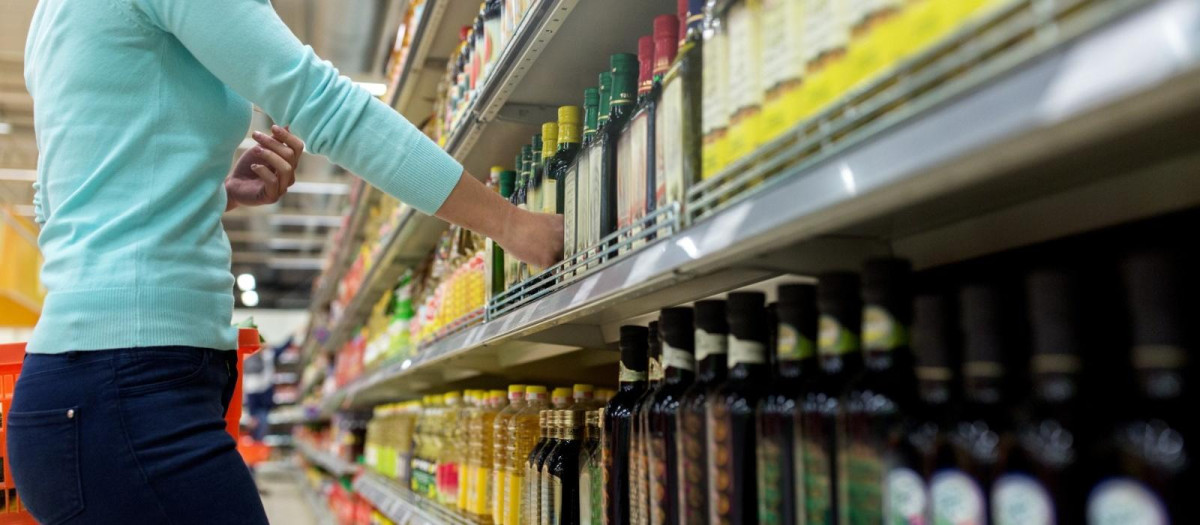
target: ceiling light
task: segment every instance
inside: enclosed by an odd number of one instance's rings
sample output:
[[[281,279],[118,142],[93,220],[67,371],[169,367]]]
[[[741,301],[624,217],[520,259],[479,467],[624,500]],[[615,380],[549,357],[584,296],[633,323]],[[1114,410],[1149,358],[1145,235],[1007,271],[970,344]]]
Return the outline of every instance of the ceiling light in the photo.
[[[362,82],[356,82],[356,84],[366,90],[370,94],[375,97],[380,97],[387,93],[388,87],[387,85],[382,83]]]
[[[236,279],[238,288],[244,291],[253,291],[256,287],[256,279],[252,274],[246,273],[242,273]]]
[[[259,302],[259,296],[256,292],[252,290],[248,290],[241,293],[241,300],[244,306],[253,308],[257,306]]]

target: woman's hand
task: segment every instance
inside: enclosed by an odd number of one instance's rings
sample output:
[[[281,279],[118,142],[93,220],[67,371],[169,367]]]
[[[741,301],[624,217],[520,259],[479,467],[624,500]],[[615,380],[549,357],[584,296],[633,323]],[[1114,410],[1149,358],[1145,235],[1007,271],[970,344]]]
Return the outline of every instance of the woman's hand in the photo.
[[[228,200],[226,212],[238,206],[255,206],[276,203],[295,181],[295,173],[304,149],[304,143],[286,129],[279,126],[272,126],[272,136],[256,131],[251,135],[258,145],[243,154],[225,181]]]
[[[562,260],[564,247],[564,219],[561,215],[531,212],[510,206],[510,218],[506,221],[504,230],[495,240],[505,251],[520,260],[539,268],[548,268]]]

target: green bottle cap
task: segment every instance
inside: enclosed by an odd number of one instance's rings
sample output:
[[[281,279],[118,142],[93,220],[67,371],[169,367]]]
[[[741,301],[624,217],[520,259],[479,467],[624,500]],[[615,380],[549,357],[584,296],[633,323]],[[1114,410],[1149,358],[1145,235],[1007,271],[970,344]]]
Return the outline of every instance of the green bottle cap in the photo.
[[[599,90],[596,88],[586,88],[584,94],[584,106],[585,112],[584,123],[584,128],[585,134],[593,134],[597,131],[599,104]]]
[[[543,137],[541,133],[535,133],[532,138],[531,145],[531,151],[535,162],[541,159],[542,148],[543,144],[542,137]]]
[[[611,71],[606,71],[599,74],[599,80],[600,84],[598,93],[599,97],[598,112],[598,124],[604,124],[608,120],[613,82],[613,77]]]
[[[636,100],[637,78],[639,67],[639,62],[636,54],[624,53],[620,53],[610,56],[611,76],[610,106],[632,104]]]
[[[499,187],[501,196],[505,198],[509,198],[513,192],[516,180],[516,172],[512,170],[505,170],[500,172],[499,177]]]

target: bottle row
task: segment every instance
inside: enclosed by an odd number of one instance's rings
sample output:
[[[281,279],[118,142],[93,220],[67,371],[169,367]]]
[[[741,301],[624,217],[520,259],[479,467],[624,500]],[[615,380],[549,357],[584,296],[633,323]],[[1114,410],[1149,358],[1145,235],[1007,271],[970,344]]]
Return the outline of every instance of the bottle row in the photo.
[[[575,275],[611,256],[640,246],[655,237],[645,230],[666,219],[646,220],[655,210],[683,205],[690,186],[721,171],[732,161],[744,157],[835,101],[838,97],[954,30],[997,1],[932,0],[865,2],[778,0],[711,2],[680,0],[678,14],[655,17],[651,33],[637,40],[637,53],[616,53],[609,58],[610,70],[598,73],[598,86],[584,90],[582,106],[560,106],[557,122],[547,122],[517,154],[511,170],[492,167],[492,186],[518,207],[564,215],[564,253],[567,259],[587,264],[570,272]],[[541,272],[496,252],[490,266],[494,276],[489,289],[494,295]],[[624,230],[627,240],[614,252],[610,235]]]
[[[381,406],[368,434],[368,461],[386,476],[410,481],[415,491],[459,510],[477,522],[504,525],[535,523],[1088,523],[1103,524],[1190,523],[1195,516],[1184,499],[1198,484],[1194,446],[1196,428],[1186,409],[1195,398],[1188,349],[1194,341],[1196,307],[1186,300],[1198,290],[1180,251],[1156,248],[1116,255],[1072,242],[914,274],[906,260],[868,260],[861,274],[836,272],[778,288],[772,303],[760,292],[732,292],[725,298],[665,309],[650,327],[621,326],[619,384],[616,394],[592,396],[590,386],[554,390],[551,402],[544,387],[511,386],[506,405],[502,391],[475,391],[465,406],[456,393],[417,405]],[[394,457],[411,457],[411,474],[381,459],[371,448],[384,441],[394,444]]]

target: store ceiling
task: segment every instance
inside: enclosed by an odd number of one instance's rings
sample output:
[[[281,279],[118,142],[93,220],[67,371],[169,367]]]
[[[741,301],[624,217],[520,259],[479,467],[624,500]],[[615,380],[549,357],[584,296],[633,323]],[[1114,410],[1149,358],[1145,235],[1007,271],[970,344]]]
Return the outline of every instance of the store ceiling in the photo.
[[[226,216],[224,221],[233,249],[233,272],[254,274],[260,308],[306,308],[315,275],[319,272],[324,252],[346,206],[351,177],[321,157],[309,155],[302,161],[297,185],[275,206],[236,210]],[[301,40],[313,46],[319,55],[333,62],[345,74],[359,82],[382,82],[384,62],[391,48],[395,30],[407,0],[273,0],[276,11]],[[24,88],[23,55],[25,37],[37,0],[4,0],[0,2],[0,205],[13,205],[20,214],[32,215],[32,184],[37,164],[37,149],[33,134],[33,101]],[[251,129],[266,129],[271,123],[268,117],[256,111]]]

